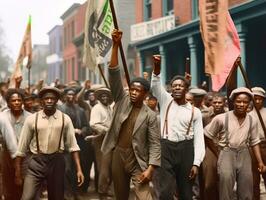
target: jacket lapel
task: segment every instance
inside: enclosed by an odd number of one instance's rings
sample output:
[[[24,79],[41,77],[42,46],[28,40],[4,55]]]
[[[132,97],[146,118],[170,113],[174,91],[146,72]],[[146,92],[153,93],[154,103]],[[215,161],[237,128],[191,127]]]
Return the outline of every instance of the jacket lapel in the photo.
[[[135,133],[142,124],[146,118],[147,116],[147,112],[146,108],[147,109],[145,105],[143,105],[136,120],[133,132],[133,136]]]

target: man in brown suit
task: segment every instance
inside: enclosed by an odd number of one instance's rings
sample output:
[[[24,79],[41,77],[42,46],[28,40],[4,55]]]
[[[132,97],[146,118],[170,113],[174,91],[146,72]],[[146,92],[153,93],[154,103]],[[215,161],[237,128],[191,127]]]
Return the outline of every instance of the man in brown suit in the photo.
[[[150,87],[148,82],[143,78],[137,78],[132,80],[129,87],[129,93],[126,93],[122,85],[120,70],[118,66],[118,49],[122,36],[122,32],[115,29],[112,35],[113,41],[113,46],[111,60],[109,68],[109,79],[111,90],[115,103],[113,120],[111,124],[109,132],[106,135],[103,142],[102,149],[103,153],[107,153],[112,151],[112,176],[114,184],[114,189],[117,200],[125,200],[129,198],[130,182],[130,178],[135,188],[136,198],[148,200],[152,199],[149,183],[153,174],[155,167],[160,165],[161,152],[160,145],[160,135],[157,122],[156,113],[149,109],[143,102]]]

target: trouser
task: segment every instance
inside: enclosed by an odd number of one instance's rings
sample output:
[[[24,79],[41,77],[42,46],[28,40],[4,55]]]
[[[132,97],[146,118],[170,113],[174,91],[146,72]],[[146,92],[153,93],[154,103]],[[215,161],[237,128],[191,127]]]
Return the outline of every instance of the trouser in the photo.
[[[95,154],[96,158],[97,168],[99,176],[98,181],[98,193],[102,196],[108,195],[107,194],[110,188],[111,180],[111,167],[112,153],[103,154],[101,150],[101,147],[104,136],[102,136],[94,140]]]
[[[9,153],[7,150],[3,150],[2,155],[2,161],[1,159],[2,166],[2,170],[3,176],[2,174],[3,186],[3,192],[5,200],[19,200],[21,199],[22,191],[22,186],[19,186],[15,184],[15,170],[12,158],[11,158]]]
[[[260,188],[261,174],[264,181],[264,185],[266,189],[266,173],[260,174],[258,170],[257,160],[256,159],[251,149],[252,164],[253,178],[253,200],[260,200]],[[260,144],[261,156],[264,163],[266,163],[266,142],[261,142]]]
[[[155,192],[157,195],[156,199],[165,200],[174,200],[174,195],[176,191],[176,185],[178,189],[179,200],[192,200],[192,189],[193,181],[189,179],[189,175],[193,164],[194,156],[194,151],[193,140],[189,140],[178,142],[173,142],[168,140],[162,139],[161,142],[161,168],[158,168],[157,171],[158,177],[154,180],[154,184]]]
[[[219,198],[218,187],[218,183],[217,164],[217,158],[215,154],[207,147],[206,150],[205,157],[202,163],[200,172],[200,176],[201,196],[201,200],[218,200]]]
[[[28,170],[24,181],[23,194],[21,200],[33,200],[38,193],[41,187],[43,182],[45,181],[47,182],[48,198],[50,200],[64,200],[64,182],[65,164],[63,154],[59,153],[55,153],[53,154],[41,154],[33,155],[29,163]]]
[[[219,200],[233,200],[233,189],[236,181],[237,185],[237,192],[238,200],[252,200],[253,192],[253,184],[252,169],[251,158],[248,147],[237,149],[233,149],[228,147],[224,147],[220,152],[218,160],[217,167],[219,178]]]
[[[143,184],[138,182],[138,179],[142,172],[142,171],[136,159],[134,152],[132,148],[124,148],[116,147],[114,151],[113,150],[112,163],[112,175],[116,200],[126,200],[129,198],[130,184],[130,179],[131,179],[134,186],[135,195],[137,200],[152,200],[151,190],[148,182]]]

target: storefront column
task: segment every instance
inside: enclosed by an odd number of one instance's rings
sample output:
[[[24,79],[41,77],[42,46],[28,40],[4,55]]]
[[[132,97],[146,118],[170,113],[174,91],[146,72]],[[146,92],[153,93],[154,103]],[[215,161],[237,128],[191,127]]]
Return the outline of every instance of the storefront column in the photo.
[[[235,28],[237,28],[240,41],[241,55],[241,61],[244,68],[246,71],[246,32],[247,32],[246,28],[243,24],[239,24],[235,26],[237,27]],[[238,69],[237,74],[237,85],[238,87],[245,86],[245,83],[242,75],[240,69]]]
[[[197,55],[196,42],[194,37],[193,36],[189,36],[191,37],[188,37],[188,42],[190,53],[190,71],[192,78],[191,82],[191,86],[197,86],[198,84],[198,76],[197,59]]]
[[[161,56],[161,80],[163,85],[165,85],[166,77],[166,51],[165,46],[161,44],[159,47],[159,51]]]

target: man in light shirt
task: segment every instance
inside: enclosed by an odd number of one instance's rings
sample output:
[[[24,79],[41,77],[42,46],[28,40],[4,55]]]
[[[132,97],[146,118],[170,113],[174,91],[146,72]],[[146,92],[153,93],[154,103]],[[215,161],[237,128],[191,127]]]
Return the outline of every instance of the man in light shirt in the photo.
[[[27,173],[24,182],[23,194],[21,200],[30,200],[35,199],[44,181],[47,181],[48,199],[64,199],[64,182],[65,164],[63,154],[64,149],[71,152],[76,165],[78,184],[80,185],[84,182],[84,177],[81,169],[78,151],[80,150],[77,143],[74,133],[74,128],[70,119],[67,115],[56,109],[56,104],[60,96],[60,92],[58,89],[51,87],[43,87],[39,93],[44,109],[28,117],[25,122],[22,130],[19,142],[16,160],[16,180],[17,184],[22,184],[20,166],[21,168],[21,161],[29,148],[32,155],[32,157],[29,163]]]
[[[252,161],[253,167],[252,165],[253,175],[253,200],[260,200],[260,182],[261,175],[264,181],[265,189],[266,187],[266,173],[262,173],[260,176],[259,170],[258,172],[257,167],[257,165],[255,157],[252,153]],[[260,112],[261,115],[265,126],[266,124],[266,109],[264,106],[265,96],[266,94],[264,89],[260,87],[255,87],[251,89],[254,96],[254,100],[255,104],[254,106],[256,106]],[[266,161],[266,143],[265,134],[261,124],[258,121],[258,128],[259,136],[261,141],[260,145],[260,149],[262,157],[263,162],[265,163]],[[253,110],[249,113],[253,116],[258,120],[258,116],[254,107]]]
[[[112,102],[112,97],[110,89],[104,87],[96,90],[95,92],[98,102],[91,110],[90,125],[96,137],[93,141],[95,151],[96,161],[98,171],[99,175],[98,186],[98,191],[100,200],[108,198],[108,192],[110,188],[111,180],[111,162],[112,154],[110,153],[104,154],[101,152],[101,148],[104,137],[109,130],[112,119],[112,108],[109,106]]]
[[[153,56],[154,62],[154,68],[152,76],[151,85],[153,95],[158,99],[161,110],[160,109],[161,125],[161,157],[162,155],[161,167],[158,171],[159,183],[155,183],[155,189],[158,194],[158,199],[165,200],[172,200],[176,190],[176,187],[174,187],[173,180],[176,182],[179,193],[179,198],[188,200],[192,199],[192,190],[193,180],[198,173],[199,166],[203,160],[205,153],[205,149],[203,132],[202,117],[200,110],[196,108],[186,101],[185,96],[188,90],[189,84],[185,78],[181,76],[175,76],[171,81],[171,94],[166,91],[161,82],[160,75],[160,63],[161,59],[159,55]]]
[[[205,128],[204,132],[206,137],[205,140],[207,147],[214,139],[218,139],[218,144],[220,151],[217,163],[217,168],[219,179],[219,200],[233,200],[233,189],[236,181],[237,185],[237,198],[239,199],[252,200],[253,194],[252,164],[248,146],[250,146],[257,160],[257,169],[261,172],[265,172],[265,167],[261,157],[259,144],[260,140],[258,132],[258,121],[247,112],[249,104],[253,96],[249,89],[241,87],[232,91],[230,98],[233,102],[234,110],[215,116],[211,122]]]

